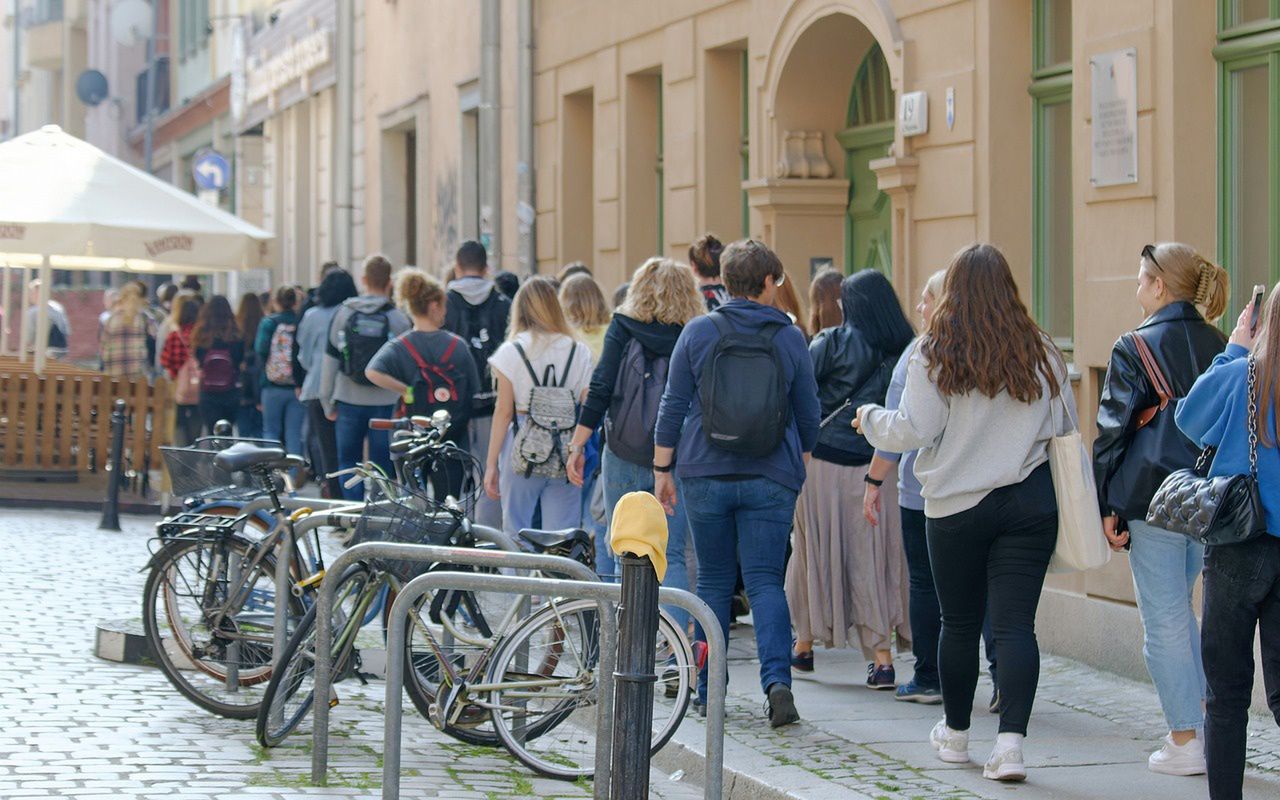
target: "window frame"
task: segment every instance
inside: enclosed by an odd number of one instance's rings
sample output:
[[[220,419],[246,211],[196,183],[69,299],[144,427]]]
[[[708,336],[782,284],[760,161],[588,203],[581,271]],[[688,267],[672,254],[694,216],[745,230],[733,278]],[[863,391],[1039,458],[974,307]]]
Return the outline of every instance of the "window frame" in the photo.
[[[1225,331],[1246,302],[1252,287],[1244,283],[1244,276],[1236,268],[1239,216],[1236,209],[1236,192],[1240,175],[1234,167],[1236,159],[1233,83],[1236,73],[1262,66],[1267,68],[1269,118],[1267,191],[1271,215],[1280,210],[1280,0],[1270,0],[1272,18],[1229,28],[1231,0],[1219,0],[1219,43],[1212,52],[1218,65],[1218,186],[1217,211],[1219,260],[1230,276],[1230,296],[1227,310],[1219,322]],[[1280,227],[1269,225],[1267,237],[1268,285],[1274,285],[1280,275]]]
[[[1067,104],[1074,133],[1073,94],[1073,65],[1070,60],[1053,64],[1043,64],[1048,40],[1048,0],[1036,0],[1032,8],[1033,70],[1028,92],[1032,98],[1032,220],[1031,233],[1032,255],[1032,311],[1037,323],[1045,323],[1050,302],[1049,295],[1052,283],[1048,275],[1047,233],[1054,210],[1050,194],[1048,177],[1051,171],[1046,118],[1048,109]],[[1070,336],[1054,337],[1055,343],[1065,353],[1071,353],[1074,347],[1075,319],[1074,289],[1075,285],[1074,246],[1070,261],[1073,292],[1071,307]],[[1072,213],[1074,231],[1074,179],[1070,185],[1068,209]],[[1068,143],[1068,153],[1074,157],[1072,145]]]

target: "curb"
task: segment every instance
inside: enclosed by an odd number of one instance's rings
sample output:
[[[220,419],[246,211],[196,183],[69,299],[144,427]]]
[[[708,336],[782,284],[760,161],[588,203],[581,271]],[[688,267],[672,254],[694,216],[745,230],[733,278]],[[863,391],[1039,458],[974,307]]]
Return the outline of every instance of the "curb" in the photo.
[[[141,664],[151,659],[146,637],[141,622],[137,620],[111,620],[97,623],[94,652],[97,657],[114,662],[130,664]]]

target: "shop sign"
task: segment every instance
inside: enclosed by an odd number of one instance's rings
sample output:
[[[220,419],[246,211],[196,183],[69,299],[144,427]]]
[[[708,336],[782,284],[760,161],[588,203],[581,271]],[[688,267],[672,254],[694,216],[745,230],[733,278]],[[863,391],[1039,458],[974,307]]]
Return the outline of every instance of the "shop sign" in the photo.
[[[1095,55],[1090,59],[1091,73],[1091,184],[1097,187],[1136,183],[1138,179],[1137,126],[1137,55],[1135,47]]]
[[[249,104],[256,103],[296,80],[303,80],[313,71],[329,62],[332,56],[330,31],[318,30],[295,41],[278,54],[262,62],[253,57],[248,58],[247,71],[248,78],[247,99]]]

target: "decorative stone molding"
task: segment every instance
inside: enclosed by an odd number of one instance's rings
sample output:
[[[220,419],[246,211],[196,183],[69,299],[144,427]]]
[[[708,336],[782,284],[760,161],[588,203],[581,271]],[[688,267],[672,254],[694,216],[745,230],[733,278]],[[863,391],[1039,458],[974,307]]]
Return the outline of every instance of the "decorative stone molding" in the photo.
[[[869,162],[869,168],[876,174],[878,187],[882,191],[892,196],[908,191],[916,185],[918,168],[918,159],[912,156],[890,156]]]
[[[775,170],[775,178],[828,179],[835,173],[825,155],[825,137],[822,131],[798,131],[786,130],[784,134],[780,157]]]

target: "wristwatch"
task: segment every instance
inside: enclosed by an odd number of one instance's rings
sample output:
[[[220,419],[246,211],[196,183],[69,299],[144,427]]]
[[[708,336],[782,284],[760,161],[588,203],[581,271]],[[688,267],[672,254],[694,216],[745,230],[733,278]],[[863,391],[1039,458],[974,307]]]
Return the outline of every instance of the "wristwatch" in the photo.
[[[883,480],[878,480],[871,477],[870,473],[867,473],[864,477],[864,482],[877,488],[882,486],[884,482]]]

